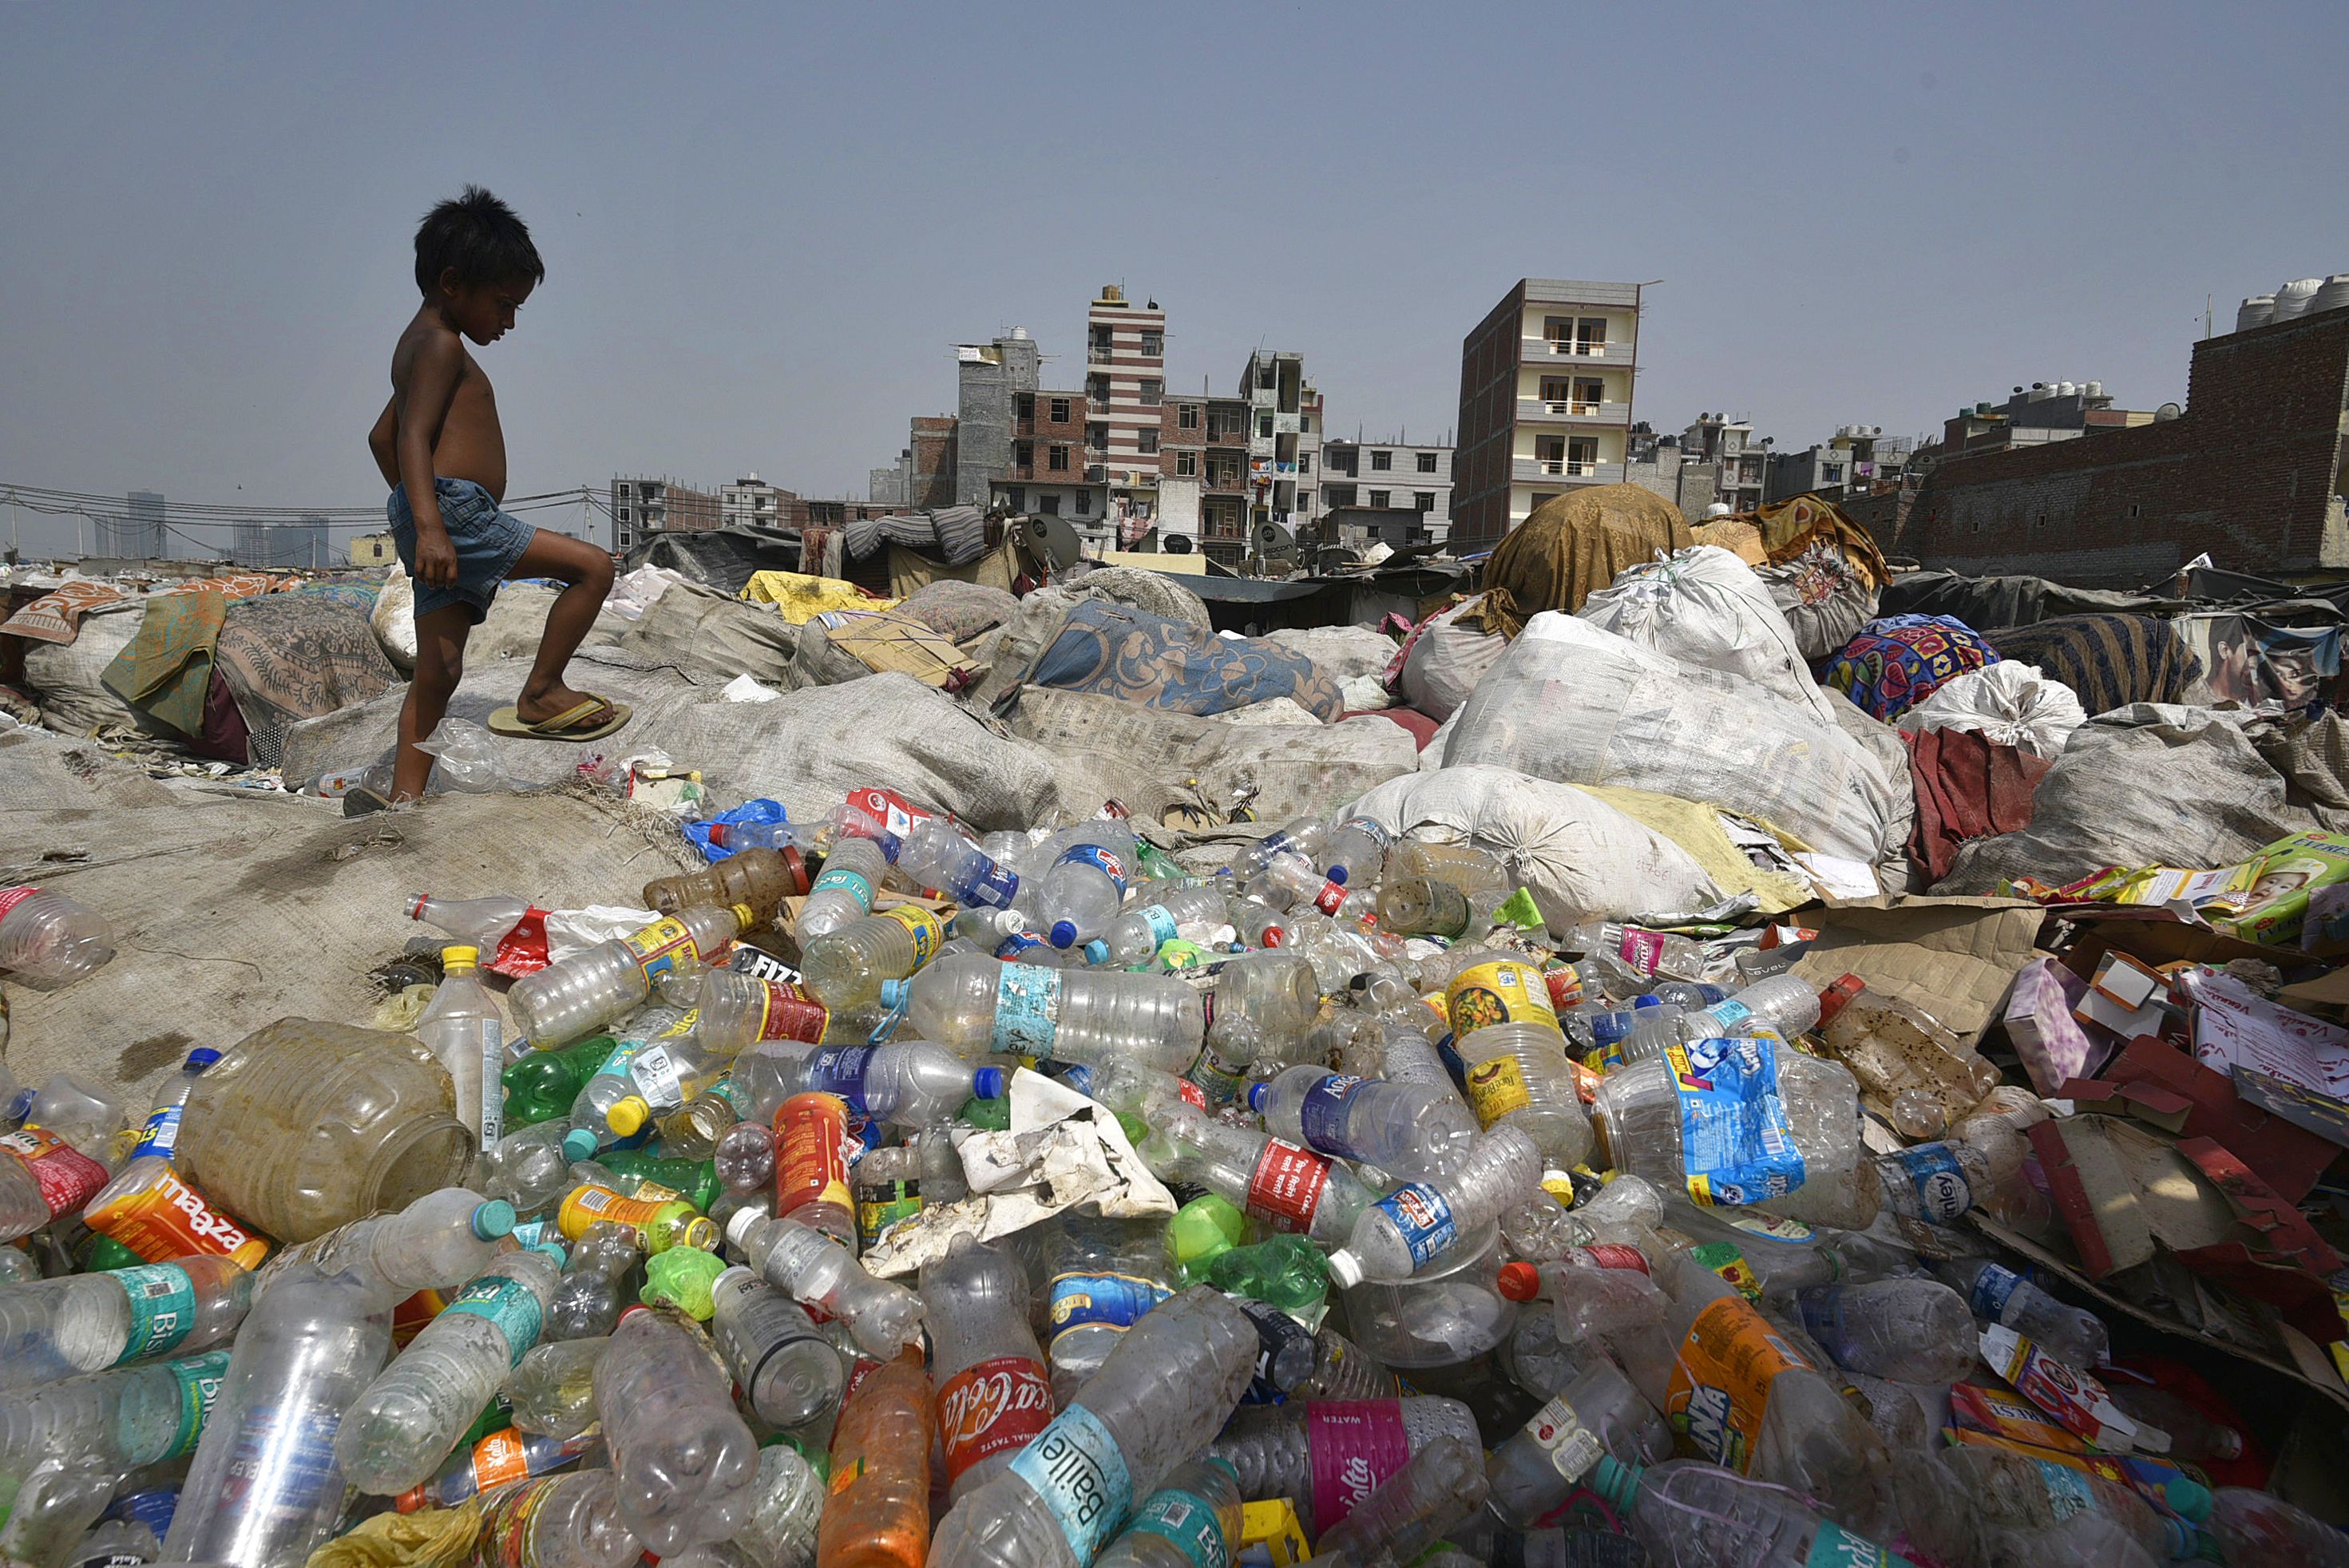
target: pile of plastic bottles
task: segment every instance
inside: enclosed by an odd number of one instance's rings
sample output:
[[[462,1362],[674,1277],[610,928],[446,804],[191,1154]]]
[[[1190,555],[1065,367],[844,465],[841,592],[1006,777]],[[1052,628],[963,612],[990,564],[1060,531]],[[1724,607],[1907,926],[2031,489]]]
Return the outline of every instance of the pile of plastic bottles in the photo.
[[[2052,1112],[1932,1018],[1846,975],[1822,992],[1790,971],[1806,949],[1796,929],[1540,928],[1496,858],[1467,846],[1396,841],[1369,820],[1293,822],[1199,875],[1140,840],[1117,811],[1065,829],[978,837],[883,789],[859,790],[822,822],[719,825],[722,862],[641,890],[657,920],[492,990],[478,965],[542,912],[520,896],[414,899],[404,912],[447,933],[438,990],[408,1031],[292,1018],[189,1058],[144,1119],[72,1074],[25,1089],[0,1077],[0,1557],[32,1564],[414,1563],[616,1568],[645,1559],[737,1568],[1219,1568],[1232,1563],[1733,1565],[2349,1564],[2340,1532],[2241,1479],[2256,1441],[2224,1401],[2113,1362],[2106,1326],[1994,1249],[1968,1216],[2047,1236],[2052,1214],[2024,1129]],[[973,1139],[998,1151],[1074,1091],[1149,1218],[1108,1218],[1095,1201],[982,1238],[992,1206]],[[0,934],[11,980],[65,985],[111,956],[102,921],[51,892]]]

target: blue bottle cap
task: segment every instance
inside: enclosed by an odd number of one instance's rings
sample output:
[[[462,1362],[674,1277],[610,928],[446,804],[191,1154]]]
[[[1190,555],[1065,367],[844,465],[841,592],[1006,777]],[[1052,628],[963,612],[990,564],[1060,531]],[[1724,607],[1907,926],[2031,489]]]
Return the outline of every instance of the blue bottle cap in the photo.
[[[597,1147],[596,1136],[585,1128],[576,1128],[565,1133],[560,1147],[566,1161],[575,1162],[593,1158]]]
[[[1054,946],[1064,950],[1075,944],[1077,938],[1077,929],[1071,921],[1062,920],[1054,923],[1048,934]]]
[[[1003,1098],[1006,1088],[1004,1070],[999,1068],[988,1067],[978,1069],[974,1078],[973,1096],[978,1099],[992,1100]]]
[[[880,1000],[884,1007],[893,1011],[905,1006],[908,997],[910,982],[903,979],[890,979],[882,981],[880,991]]]
[[[1328,876],[1328,880],[1341,886],[1347,885],[1348,878],[1347,869],[1340,864],[1330,868]]]
[[[1663,1006],[1662,998],[1651,994],[1643,994],[1634,998],[1632,1002],[1633,1010]]]
[[[1098,965],[1106,963],[1112,954],[1105,940],[1097,938],[1085,944],[1081,950],[1089,964]]]
[[[1268,1085],[1265,1082],[1259,1081],[1249,1085],[1247,1091],[1247,1103],[1251,1111],[1260,1112]]]
[[[476,1238],[485,1241],[499,1239],[512,1233],[517,1221],[515,1211],[509,1202],[494,1199],[484,1202],[474,1211],[471,1220],[471,1227]]]
[[[186,1070],[200,1072],[219,1060],[222,1054],[219,1050],[208,1047],[198,1047],[191,1050],[183,1064]]]

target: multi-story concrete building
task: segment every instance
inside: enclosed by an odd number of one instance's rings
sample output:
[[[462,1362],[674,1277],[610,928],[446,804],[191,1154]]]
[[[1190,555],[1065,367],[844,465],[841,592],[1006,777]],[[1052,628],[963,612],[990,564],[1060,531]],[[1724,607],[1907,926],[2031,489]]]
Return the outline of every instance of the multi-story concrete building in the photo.
[[[1445,543],[1451,532],[1454,449],[1446,445],[1413,444],[1401,440],[1379,442],[1328,438],[1321,449],[1318,501],[1322,520],[1342,508],[1367,511],[1412,511],[1428,542]]]
[[[2162,580],[2204,552],[2221,568],[2269,576],[2337,575],[2349,562],[2349,306],[2237,330],[2194,344],[2184,411],[2167,405],[2144,423],[2106,427],[2081,419],[2085,438],[2060,438],[1940,454],[1887,540],[1887,550],[1966,573],[2029,572],[2085,585],[2138,586]],[[1968,410],[1968,420],[1994,411]]]
[[[268,570],[316,570],[334,564],[329,552],[327,519],[316,514],[293,521],[241,521],[233,525],[230,561],[239,566]]]
[[[958,430],[956,415],[914,416],[909,421],[909,437],[894,467],[868,470],[868,501],[912,511],[942,508],[955,504]]]
[[[100,516],[97,521],[96,536],[97,553],[102,556],[127,559],[162,559],[168,556],[170,541],[165,525],[165,498],[163,493],[135,490],[127,493],[124,512],[119,518]]]
[[[1024,327],[1016,327],[986,344],[961,344],[957,349],[958,391],[954,504],[986,507],[990,501],[993,481],[1008,473],[1013,462],[1014,428],[1024,397],[1032,397],[1040,387],[1040,347]]]
[[[1257,349],[1242,370],[1237,397],[1246,400],[1250,422],[1247,433],[1248,524],[1269,523],[1302,534],[1319,515],[1319,469],[1324,433],[1321,396],[1305,377],[1301,353]]]
[[[1089,403],[1083,394],[1061,390],[1030,390],[1013,394],[1010,447],[1004,473],[991,480],[986,504],[999,504],[1012,513],[1054,515],[1064,519],[1084,537],[1099,542],[1107,538],[1106,485],[1086,477],[1084,441],[1090,418]]]
[[[683,485],[669,478],[616,478],[612,483],[610,502],[615,531],[614,551],[624,553],[654,532],[667,531],[701,531],[718,528],[722,521],[719,494]]]
[[[1489,548],[1542,502],[1575,487],[1623,481],[1627,472],[1641,291],[1638,284],[1523,278],[1464,340],[1453,510],[1453,542],[1464,549]]]
[[[1154,522],[1160,467],[1161,407],[1164,398],[1165,315],[1154,299],[1138,307],[1126,298],[1121,286],[1104,284],[1087,312],[1088,478],[1105,485],[1110,519],[1123,542],[1138,539]]]
[[[804,511],[796,493],[764,482],[754,472],[719,489],[720,522],[725,526],[797,527],[803,521]]]
[[[1810,493],[1835,500],[1870,495],[1881,485],[1898,484],[1916,445],[1912,438],[1883,436],[1880,427],[1853,425],[1840,428],[1828,443],[1815,444],[1802,452],[1775,452],[1770,455],[1766,500],[1774,502]]]

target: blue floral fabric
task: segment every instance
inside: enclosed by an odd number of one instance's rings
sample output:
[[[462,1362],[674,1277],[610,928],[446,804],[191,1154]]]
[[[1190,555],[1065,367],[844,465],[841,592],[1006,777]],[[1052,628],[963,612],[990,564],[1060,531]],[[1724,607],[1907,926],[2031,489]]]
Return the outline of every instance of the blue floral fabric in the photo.
[[[1281,696],[1288,696],[1327,723],[1343,711],[1338,685],[1307,657],[1263,639],[1230,638],[1108,601],[1092,600],[1079,603],[1039,658],[1029,682],[1053,688],[1105,695],[1153,708],[1206,716]]]
[[[1878,720],[1890,721],[1954,677],[2001,661],[2000,653],[1963,623],[1949,616],[1900,614],[1868,621],[1844,648],[1826,661],[1819,673],[1820,683],[1844,692],[1855,703]]]

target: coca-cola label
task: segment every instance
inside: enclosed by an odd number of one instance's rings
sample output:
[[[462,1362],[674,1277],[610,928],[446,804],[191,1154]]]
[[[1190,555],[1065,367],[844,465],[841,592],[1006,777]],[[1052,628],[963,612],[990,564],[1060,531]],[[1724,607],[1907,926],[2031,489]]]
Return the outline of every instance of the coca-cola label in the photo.
[[[1313,1489],[1314,1532],[1316,1539],[1337,1524],[1408,1460],[1412,1452],[1397,1399],[1359,1401],[1310,1401],[1306,1405],[1309,1459]]]
[[[1276,1139],[1268,1141],[1250,1178],[1246,1204],[1247,1212],[1278,1231],[1308,1233],[1329,1181],[1330,1161],[1319,1155]]]
[[[1634,1270],[1644,1274],[1650,1272],[1649,1261],[1637,1246],[1614,1243],[1597,1243],[1579,1250],[1586,1260],[1600,1268]]]
[[[916,820],[927,819],[931,814],[913,806],[897,793],[885,789],[867,788],[850,792],[845,804],[871,819],[880,830],[871,835],[894,864],[902,848],[904,836]]]
[[[1325,915],[1335,915],[1347,896],[1347,886],[1334,878],[1325,882],[1316,893],[1313,902],[1313,907]]]
[[[936,1394],[936,1407],[950,1487],[973,1465],[998,1453],[1025,1449],[1050,1422],[1055,1412],[1050,1382],[1042,1367],[1029,1357],[1007,1357],[982,1361],[947,1380]]]
[[[29,1125],[0,1138],[0,1150],[15,1156],[35,1181],[42,1202],[52,1218],[81,1210],[111,1180],[105,1166],[85,1155],[46,1129]]]
[[[520,978],[545,968],[550,962],[549,941],[545,924],[550,911],[532,905],[509,931],[498,940],[492,952],[483,955],[480,967],[512,978]]]
[[[4,917],[18,904],[41,891],[38,887],[31,885],[18,885],[0,889],[0,919]]]
[[[1099,845],[1081,844],[1065,851],[1057,859],[1055,865],[1079,863],[1092,865],[1110,879],[1121,899],[1128,889],[1128,870],[1123,860],[1112,850]]]

